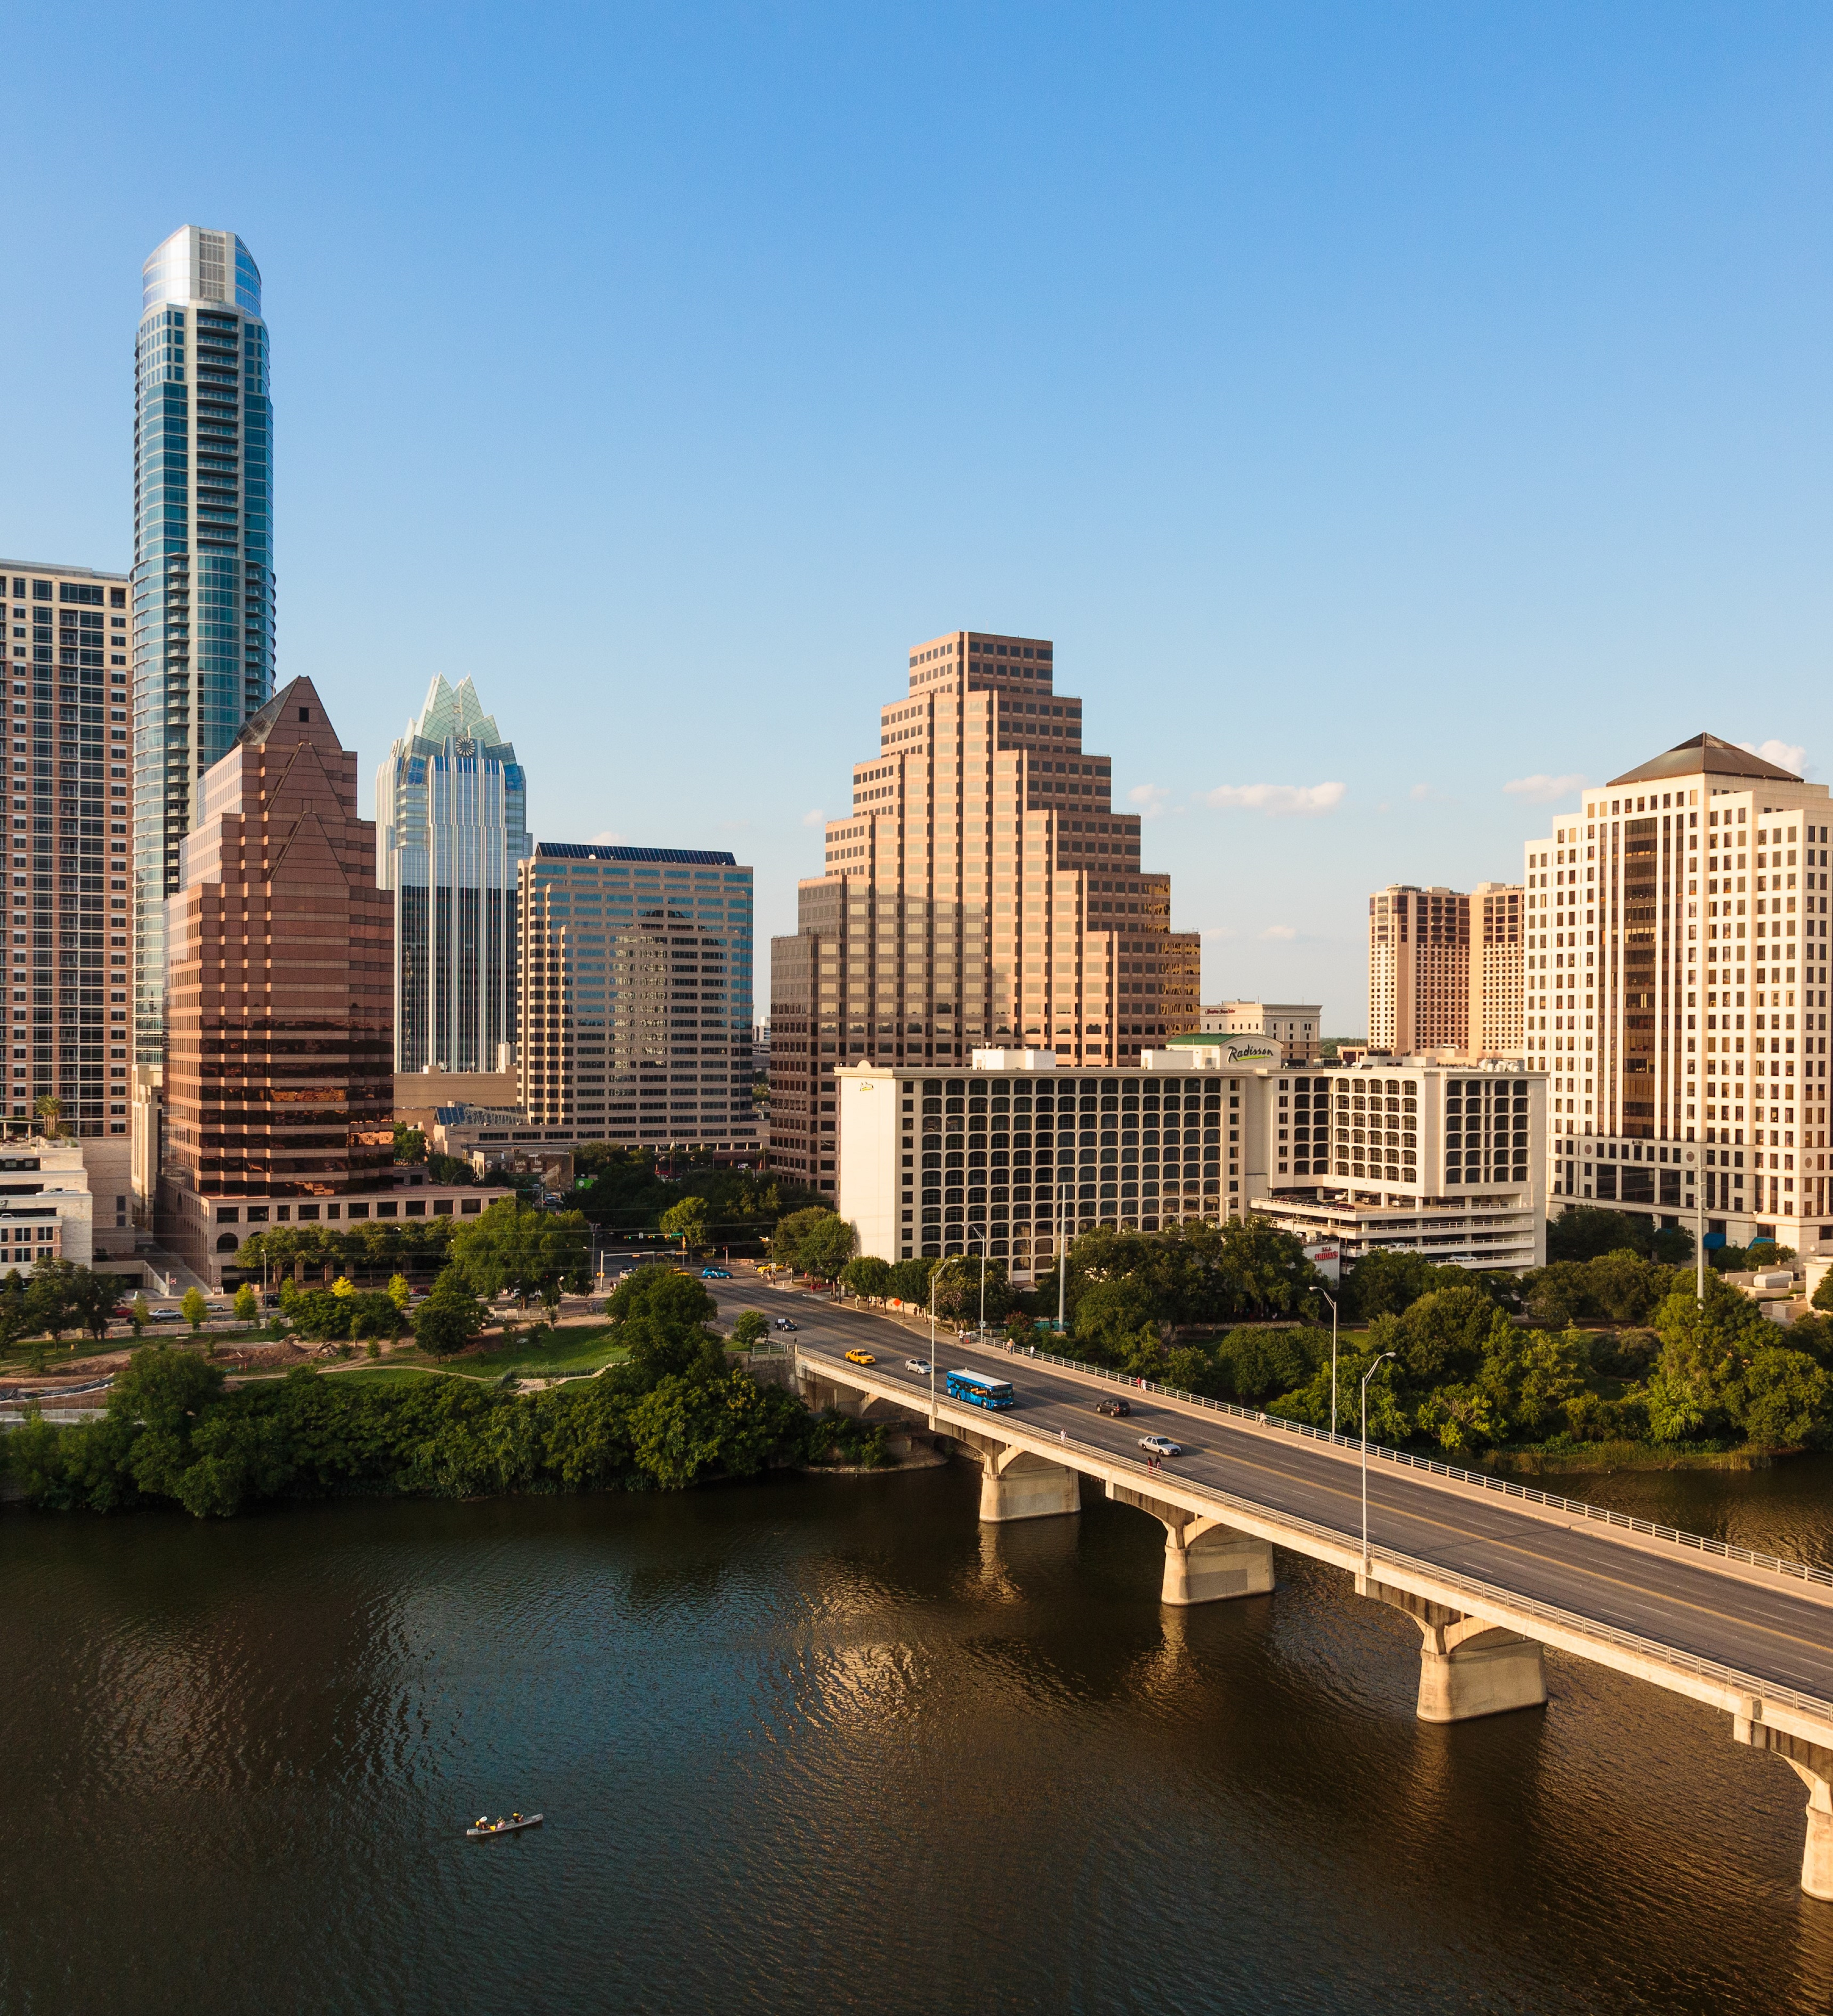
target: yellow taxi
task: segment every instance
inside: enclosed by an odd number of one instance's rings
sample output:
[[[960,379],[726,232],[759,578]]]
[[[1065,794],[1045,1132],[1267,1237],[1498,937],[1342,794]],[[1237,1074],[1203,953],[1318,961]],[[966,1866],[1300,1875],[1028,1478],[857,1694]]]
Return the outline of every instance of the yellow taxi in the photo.
[[[875,1366],[876,1359],[873,1354],[862,1350],[854,1349],[848,1352],[844,1355],[848,1362],[864,1366]]]

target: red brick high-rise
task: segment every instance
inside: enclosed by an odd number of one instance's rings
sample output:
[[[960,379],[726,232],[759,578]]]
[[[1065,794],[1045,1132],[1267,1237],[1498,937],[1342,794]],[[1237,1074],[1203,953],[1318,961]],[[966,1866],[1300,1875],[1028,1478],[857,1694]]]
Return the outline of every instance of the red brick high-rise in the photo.
[[[179,889],[167,902],[168,1050],[160,1219],[162,1232],[194,1266],[240,1236],[243,1225],[342,1217],[337,1200],[378,1189],[392,1162],[392,896],[376,886],[375,824],[358,815],[358,756],[342,747],[311,682],[297,679],[242,725],[232,749],[200,780],[196,823],[184,843]],[[233,1238],[214,1233],[216,1223],[236,1224]],[[248,1200],[245,1208],[224,1209],[214,1201]]]

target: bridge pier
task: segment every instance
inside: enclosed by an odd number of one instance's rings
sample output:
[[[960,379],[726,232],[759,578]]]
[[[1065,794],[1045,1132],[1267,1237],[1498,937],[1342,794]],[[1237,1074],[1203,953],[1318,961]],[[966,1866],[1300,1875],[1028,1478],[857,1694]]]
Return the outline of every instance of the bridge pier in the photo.
[[[1768,1726],[1760,1719],[1760,1703],[1753,1701],[1748,1704],[1750,1712],[1734,1717],[1734,1739],[1754,1748],[1768,1750],[1783,1757],[1807,1787],[1806,1829],[1800,1887],[1809,1896],[1833,1902],[1833,1750]]]
[[[1158,1519],[1165,1528],[1165,1561],[1161,1601],[1178,1607],[1270,1592],[1273,1587],[1273,1550],[1269,1543],[1111,1480],[1105,1488],[1111,1500],[1132,1505]]]
[[[1080,1513],[1080,1480],[1076,1471],[1049,1462],[1021,1449],[998,1452],[983,1451],[980,1515],[981,1521],[992,1524]]]
[[[1421,1665],[1416,1708],[1419,1720],[1447,1724],[1543,1705],[1547,1699],[1541,1647],[1538,1642],[1403,1591],[1356,1576],[1356,1592],[1402,1611],[1413,1619],[1421,1632]]]

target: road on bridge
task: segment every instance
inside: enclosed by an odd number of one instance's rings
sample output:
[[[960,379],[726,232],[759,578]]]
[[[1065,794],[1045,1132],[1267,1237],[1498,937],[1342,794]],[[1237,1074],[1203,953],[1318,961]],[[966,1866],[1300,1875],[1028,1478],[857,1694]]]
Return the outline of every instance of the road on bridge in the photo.
[[[1503,1497],[1488,1501],[1467,1487],[1372,1462],[1367,1472],[1370,1543],[1496,1588],[1833,1704],[1833,1597],[1787,1580],[1746,1576],[1664,1546],[1635,1544],[1604,1527],[1565,1524]],[[1034,1433],[1062,1434],[1124,1459],[1138,1459],[1140,1435],[1169,1435],[1186,1453],[1165,1469],[1273,1511],[1313,1522],[1360,1545],[1360,1481],[1355,1455],[1255,1427],[1159,1395],[1131,1391],[1132,1417],[1116,1421],[1093,1411],[1114,1386],[1004,1352],[962,1345],[938,1325],[938,1385],[949,1366],[978,1365],[1013,1381],[1019,1399],[1012,1414],[989,1417],[989,1431],[1013,1419]],[[927,1338],[884,1318],[834,1305],[816,1295],[772,1290],[758,1280],[709,1282],[728,1320],[747,1306],[796,1322],[799,1347],[838,1360],[855,1347],[874,1352],[874,1375],[906,1388],[915,1410],[927,1408],[928,1381],[903,1371],[906,1357],[927,1357]]]

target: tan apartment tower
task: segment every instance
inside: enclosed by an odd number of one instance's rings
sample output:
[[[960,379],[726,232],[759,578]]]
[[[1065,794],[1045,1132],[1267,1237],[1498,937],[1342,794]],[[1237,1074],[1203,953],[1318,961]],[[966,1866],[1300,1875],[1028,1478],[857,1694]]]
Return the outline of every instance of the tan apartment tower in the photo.
[[[1082,703],[1056,689],[1050,640],[960,631],[931,639],[909,653],[907,693],[881,709],[880,751],[854,768],[851,815],[826,826],[825,874],[800,884],[798,932],[772,941],[771,1023],[772,1160],[788,1174],[826,1193],[837,1189],[835,1066],[867,1060],[966,1064],[977,1047],[1017,1046],[1081,1066],[1136,1067],[1143,1049],[1198,1028],[1200,940],[1170,930],[1170,877],[1141,869],[1140,819],[1114,811],[1111,760],[1084,747]],[[961,1250],[958,1204],[915,1222],[919,1251]],[[1010,1211],[996,1211],[992,1255],[1023,1265],[1033,1240]]]
[[[167,902],[167,1120],[158,1212],[160,1233],[200,1273],[214,1265],[217,1223],[263,1223],[278,1199],[283,1219],[318,1219],[321,1204],[375,1190],[393,1163],[393,896],[376,885],[376,825],[358,816],[357,755],[342,747],[310,680],[295,679],[241,725],[231,750],[200,779],[197,821],[182,845],[180,888]],[[240,1232],[221,1235],[232,1252]]]
[[[1828,789],[1710,735],[1701,734],[1585,794],[1583,807],[1527,847],[1524,1056],[1550,1077],[1550,1188],[1557,1197],[1644,1211],[1662,1222],[1687,1225],[1703,1208],[1708,1231],[1738,1245],[1771,1237],[1805,1254],[1833,1252],[1827,1152],[1828,876],[1833,806]]]
[[[1476,1057],[1491,1059],[1512,1058],[1521,1054],[1524,1031],[1523,984],[1524,887],[1486,882],[1478,884],[1471,893],[1467,1023],[1469,1051]]]
[[[1446,887],[1390,885],[1369,898],[1369,1036],[1371,1049],[1399,1057],[1444,1049],[1465,1051],[1469,1041],[1471,898]]]
[[[127,575],[51,563],[0,560],[0,590],[6,597],[13,747],[0,765],[11,787],[13,891],[10,941],[12,1050],[9,1099],[0,1110],[12,1123],[28,1123],[38,1098],[57,1097],[67,1129],[86,1139],[129,1136],[128,981],[132,952],[128,862],[132,802],[130,697],[134,669]],[[113,1222],[112,1193],[98,1219]]]

